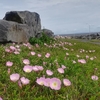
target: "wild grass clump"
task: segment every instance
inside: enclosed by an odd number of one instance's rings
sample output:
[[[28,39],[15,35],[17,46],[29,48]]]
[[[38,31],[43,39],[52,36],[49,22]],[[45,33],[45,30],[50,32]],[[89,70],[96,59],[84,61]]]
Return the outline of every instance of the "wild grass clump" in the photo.
[[[54,41],[54,39],[48,36],[43,32],[42,31],[42,36],[37,38],[36,37],[32,37],[29,39],[29,43],[33,45],[36,44],[43,45],[44,43],[51,44],[49,43]]]
[[[71,39],[55,39],[55,41],[54,42],[49,44],[45,43],[42,45],[36,43],[35,45],[31,45],[30,43],[16,44],[15,43],[4,45],[0,45],[0,96],[0,100],[99,100],[100,98],[100,46],[90,43],[86,43]]]

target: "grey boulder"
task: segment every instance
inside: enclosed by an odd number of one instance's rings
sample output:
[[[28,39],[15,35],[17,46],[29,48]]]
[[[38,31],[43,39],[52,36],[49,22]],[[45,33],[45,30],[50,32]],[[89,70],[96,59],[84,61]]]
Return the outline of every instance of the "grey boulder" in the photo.
[[[35,12],[23,11],[11,11],[6,13],[4,18],[2,19],[4,20],[0,20],[0,42],[12,41],[15,42],[28,42],[29,38],[31,37],[35,37],[41,29],[41,22],[39,14]]]
[[[17,22],[21,24],[25,24],[29,26],[28,27],[30,31],[30,35],[33,37],[35,37],[35,36],[38,32],[39,31],[41,30],[41,20],[39,14],[35,12],[23,11],[11,11],[6,13],[4,18],[2,19],[9,21]]]
[[[0,42],[10,42],[8,41],[15,42],[19,42],[17,43],[23,42],[27,42],[30,36],[29,30],[27,25],[25,24],[19,24],[15,22],[10,21],[0,20]]]
[[[54,36],[54,32],[50,31],[52,30],[47,29],[43,29],[39,32],[38,33],[36,36],[37,37],[41,37],[42,36],[42,32],[43,33],[47,36],[51,38],[55,37]]]

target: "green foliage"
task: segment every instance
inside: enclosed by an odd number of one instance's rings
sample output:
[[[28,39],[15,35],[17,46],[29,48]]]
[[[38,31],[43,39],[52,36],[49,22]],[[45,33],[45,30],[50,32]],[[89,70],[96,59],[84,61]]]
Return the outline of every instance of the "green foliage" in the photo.
[[[40,44],[41,45],[45,43],[49,44],[51,44],[49,43],[54,41],[54,39],[48,36],[43,32],[42,31],[42,36],[38,38],[34,37],[31,37],[29,40],[29,41],[32,45],[36,44]]]
[[[29,39],[29,43],[33,45],[36,44],[40,44],[40,45],[44,43],[40,40],[41,39],[34,37],[32,37]]]

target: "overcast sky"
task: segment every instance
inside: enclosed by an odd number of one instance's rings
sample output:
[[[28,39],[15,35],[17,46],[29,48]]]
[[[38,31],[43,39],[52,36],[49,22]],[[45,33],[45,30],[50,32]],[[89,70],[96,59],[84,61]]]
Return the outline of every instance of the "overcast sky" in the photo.
[[[85,32],[89,32],[98,31],[100,32],[100,0],[0,0],[0,18],[1,20],[4,16],[6,12],[11,11],[22,11],[27,10],[32,12],[36,12],[40,14],[42,28],[46,28],[51,30],[56,34],[64,34]]]

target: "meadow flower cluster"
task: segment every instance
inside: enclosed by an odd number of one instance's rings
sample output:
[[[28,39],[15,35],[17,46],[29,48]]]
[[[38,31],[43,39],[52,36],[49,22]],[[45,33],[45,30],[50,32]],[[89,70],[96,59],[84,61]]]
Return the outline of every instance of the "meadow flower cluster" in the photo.
[[[33,99],[31,95],[32,94],[34,93],[34,98],[38,98],[42,95],[45,95],[44,96],[40,98],[46,99],[48,96],[48,94],[52,94],[51,99],[48,98],[47,100],[51,100],[61,98],[61,100],[67,99],[76,98],[75,100],[84,100],[90,98],[93,96],[91,92],[96,90],[96,92],[92,92],[95,94],[98,92],[97,86],[99,86],[99,73],[98,68],[97,68],[99,63],[98,59],[98,55],[94,55],[97,51],[95,49],[83,48],[79,47],[78,42],[73,42],[60,39],[54,39],[57,40],[53,43],[49,44],[44,43],[44,45],[37,45],[39,44],[31,45],[30,43],[16,44],[15,43],[4,46],[2,55],[0,55],[4,60],[2,60],[3,65],[1,66],[4,68],[2,72],[8,79],[4,78],[6,77],[1,78],[1,82],[0,84],[4,84],[3,91],[1,95],[0,93],[0,100],[6,100],[6,98],[10,98],[9,100],[12,98],[17,98],[21,99],[22,98],[24,100],[25,98],[29,99]],[[95,88],[92,90],[93,89],[89,90],[90,85],[92,87],[94,86]],[[4,82],[5,79],[7,82],[7,86]],[[4,96],[7,91],[8,95]],[[83,93],[82,97],[81,98],[81,93]],[[16,88],[20,88],[19,90]],[[12,92],[8,92],[8,90],[10,91]],[[95,61],[97,60],[98,62]],[[86,86],[87,88],[84,87]]]

